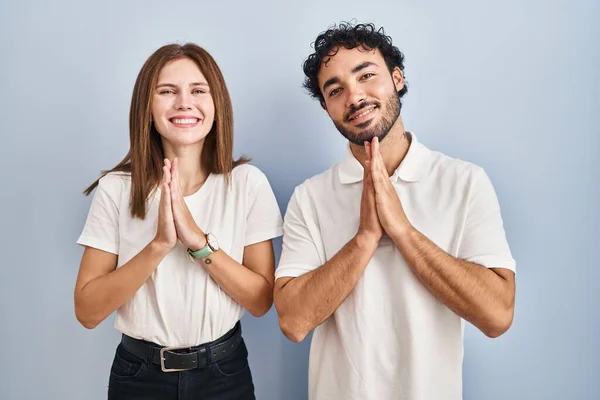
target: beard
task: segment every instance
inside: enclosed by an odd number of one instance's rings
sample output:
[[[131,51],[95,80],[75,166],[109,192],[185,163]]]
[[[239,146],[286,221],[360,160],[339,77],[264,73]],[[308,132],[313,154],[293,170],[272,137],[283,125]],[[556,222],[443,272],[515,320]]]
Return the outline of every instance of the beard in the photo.
[[[377,101],[367,102],[362,103],[358,106],[353,105],[345,116],[343,122],[333,122],[340,133],[350,142],[363,147],[365,141],[371,141],[375,136],[381,142],[387,135],[397,120],[400,114],[400,100],[395,90],[388,98],[383,107],[381,103]],[[355,113],[369,106],[374,106],[382,111],[382,115],[379,121],[368,120],[360,124],[353,128],[347,128],[342,124],[349,122],[349,117]]]

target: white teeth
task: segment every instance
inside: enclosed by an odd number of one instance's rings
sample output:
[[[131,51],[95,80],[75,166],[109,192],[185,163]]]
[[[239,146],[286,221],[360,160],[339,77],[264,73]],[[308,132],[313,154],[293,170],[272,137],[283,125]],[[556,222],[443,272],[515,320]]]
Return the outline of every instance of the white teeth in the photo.
[[[373,111],[375,109],[373,108],[372,108],[357,115],[352,118],[353,120],[361,117]]]
[[[199,120],[195,119],[172,119],[173,123],[178,124],[193,124],[197,122]]]

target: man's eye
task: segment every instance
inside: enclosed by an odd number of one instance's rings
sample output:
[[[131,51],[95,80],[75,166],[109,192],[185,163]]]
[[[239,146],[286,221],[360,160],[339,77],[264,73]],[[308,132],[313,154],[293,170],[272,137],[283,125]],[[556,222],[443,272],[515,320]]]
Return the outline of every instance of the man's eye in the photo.
[[[329,95],[330,97],[335,95],[341,91],[341,88],[337,88],[335,89],[331,91],[330,91]]]

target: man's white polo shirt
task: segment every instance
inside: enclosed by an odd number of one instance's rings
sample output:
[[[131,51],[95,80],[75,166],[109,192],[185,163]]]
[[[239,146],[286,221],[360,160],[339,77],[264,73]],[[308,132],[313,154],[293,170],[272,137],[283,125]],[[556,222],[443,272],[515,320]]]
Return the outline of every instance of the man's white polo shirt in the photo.
[[[390,238],[384,235],[378,248],[357,285],[335,313],[315,329],[311,344],[309,368],[309,399],[314,400],[460,400],[462,396],[463,320],[433,296],[411,270]],[[452,256],[488,267],[500,267],[515,270],[515,265],[506,238],[496,193],[484,170],[474,165],[430,150],[418,142],[414,134],[410,134],[412,141],[406,156],[391,178],[407,216],[415,228]],[[307,180],[296,188],[288,206],[284,222],[283,251],[275,277],[296,277],[315,269],[327,262],[356,234],[359,222],[363,169],[349,150],[346,159],[325,172]]]

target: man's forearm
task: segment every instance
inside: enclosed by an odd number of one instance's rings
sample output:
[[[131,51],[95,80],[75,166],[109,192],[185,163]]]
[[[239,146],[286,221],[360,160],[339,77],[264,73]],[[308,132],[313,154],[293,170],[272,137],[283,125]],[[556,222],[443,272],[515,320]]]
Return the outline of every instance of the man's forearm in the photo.
[[[275,305],[278,312],[281,329],[287,337],[296,342],[303,340],[306,335],[332,315],[351,292],[362,275],[377,248],[377,241],[358,234],[346,244],[338,253],[322,266],[297,278],[293,278],[280,287],[276,283],[275,298]]]
[[[487,335],[491,337],[499,336],[507,330],[512,322],[514,305],[514,281],[506,279],[494,270],[469,262],[452,257],[415,229],[409,228],[393,234],[392,238],[410,267],[421,281],[433,295],[458,315],[476,326]]]

